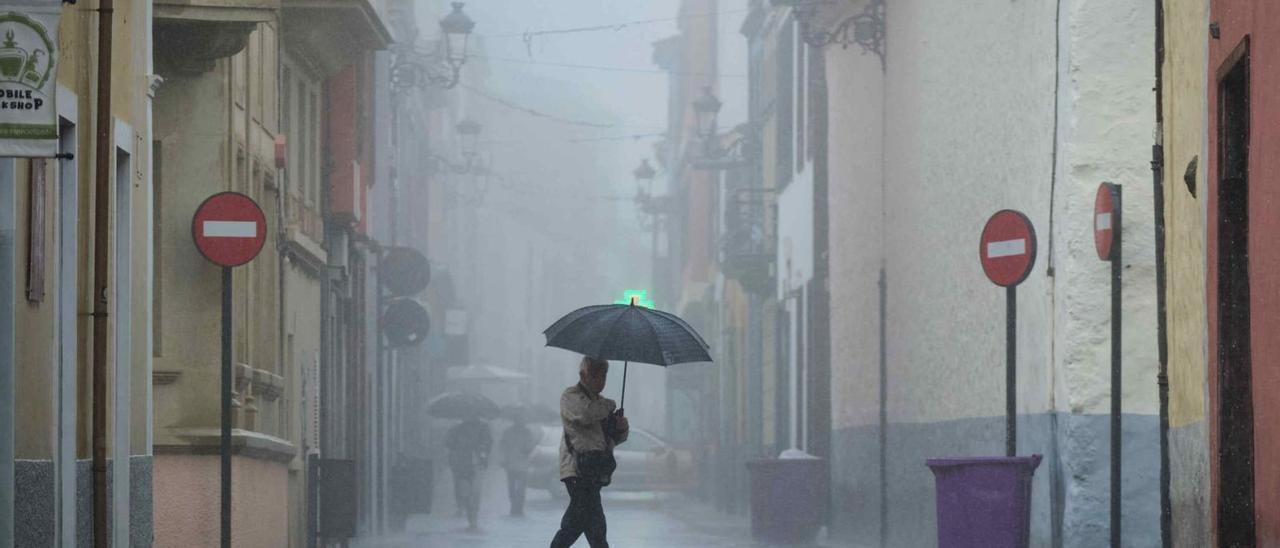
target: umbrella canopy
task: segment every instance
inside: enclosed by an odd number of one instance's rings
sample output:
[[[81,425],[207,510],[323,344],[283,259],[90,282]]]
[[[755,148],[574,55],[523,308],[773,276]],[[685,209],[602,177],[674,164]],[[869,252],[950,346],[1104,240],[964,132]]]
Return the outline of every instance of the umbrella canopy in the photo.
[[[569,313],[544,331],[547,345],[562,348],[600,359],[645,363],[663,366],[694,362],[710,362],[709,346],[698,333],[684,321],[675,315],[637,305],[610,304],[584,307]]]
[[[478,394],[452,392],[443,394],[432,399],[428,404],[428,413],[435,418],[462,420],[475,417],[488,419],[497,417],[499,413],[499,407],[491,400]]]
[[[709,346],[699,334],[683,320],[672,314],[637,305],[637,300],[633,296],[631,304],[594,305],[578,309],[563,317],[544,331],[547,346],[554,346],[600,359],[625,361],[620,409],[625,403],[627,368],[632,361],[663,366],[696,362],[710,362]]]

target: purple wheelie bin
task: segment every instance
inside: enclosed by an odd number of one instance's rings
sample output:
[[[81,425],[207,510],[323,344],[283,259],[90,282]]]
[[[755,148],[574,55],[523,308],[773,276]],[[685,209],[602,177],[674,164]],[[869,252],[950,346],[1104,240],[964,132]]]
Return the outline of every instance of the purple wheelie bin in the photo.
[[[1026,457],[985,457],[928,459],[927,464],[935,476],[938,548],[1026,548],[1029,544],[1030,511],[1033,474],[1041,460],[1040,454]]]

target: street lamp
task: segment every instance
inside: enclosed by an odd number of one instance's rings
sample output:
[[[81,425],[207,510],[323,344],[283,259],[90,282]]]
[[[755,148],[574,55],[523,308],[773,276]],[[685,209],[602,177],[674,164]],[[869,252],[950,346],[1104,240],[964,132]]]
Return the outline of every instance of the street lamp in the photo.
[[[638,183],[652,182],[656,175],[656,171],[650,164],[648,159],[642,159],[641,163],[633,172],[634,177]]]
[[[463,11],[464,2],[453,2],[451,12],[438,23],[445,38],[445,61],[455,71],[459,71],[466,61],[469,36],[473,31],[475,24]]]
[[[698,136],[705,140],[711,139],[714,135],[716,127],[716,119],[722,104],[720,100],[714,96],[711,90],[711,86],[704,86],[702,94],[692,102],[696,117],[696,129]]]
[[[470,118],[465,118],[456,125],[456,130],[460,137],[460,143],[461,153],[469,165],[472,159],[478,154],[478,139],[482,129],[482,125],[478,122]]]
[[[461,70],[467,59],[468,40],[476,24],[462,11],[464,3],[455,1],[452,5],[453,11],[440,20],[439,24],[443,37],[437,45],[436,51],[431,53],[415,50],[411,44],[397,45],[396,58],[391,70],[392,83],[398,90],[424,86],[428,84],[445,89],[453,88],[459,83]]]
[[[478,140],[483,128],[482,124],[468,117],[457,123],[455,129],[459,137],[459,153],[462,161],[456,162],[447,156],[433,152],[428,153],[430,163],[428,167],[429,173],[438,173],[445,172],[460,175],[472,174],[477,176],[486,175],[484,167],[479,160]]]
[[[814,28],[821,23],[818,19],[819,6],[834,4],[831,0],[770,0],[774,7],[793,7],[793,14],[800,25],[802,38],[806,44],[814,48],[822,48],[835,43],[845,49],[857,43],[862,49],[864,54],[868,52],[874,53],[880,58],[883,71],[885,59],[885,0],[869,0],[860,12],[842,20],[827,30]]]

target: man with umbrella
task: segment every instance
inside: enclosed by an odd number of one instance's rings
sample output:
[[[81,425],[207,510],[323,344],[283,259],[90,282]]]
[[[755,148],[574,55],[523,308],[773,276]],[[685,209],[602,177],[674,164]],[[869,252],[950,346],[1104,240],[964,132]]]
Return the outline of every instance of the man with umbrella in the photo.
[[[591,548],[607,548],[606,532],[607,528],[600,497],[601,488],[610,483],[613,470],[612,459],[613,448],[627,439],[630,424],[615,402],[600,395],[607,383],[608,361],[584,356],[579,365],[579,383],[565,390],[561,397],[561,413],[565,436],[560,447],[560,475],[571,499],[550,548],[568,548],[584,533]]]
[[[600,500],[600,488],[609,484],[616,465],[613,455],[614,447],[626,439],[630,427],[622,409],[611,400],[601,396],[608,372],[608,359],[624,360],[622,399],[625,403],[627,364],[632,361],[664,366],[686,363],[710,362],[709,347],[693,328],[676,316],[640,305],[634,295],[629,304],[597,305],[578,309],[558,320],[544,332],[548,345],[584,354],[579,366],[580,383],[565,390],[561,398],[561,414],[565,434],[560,447],[561,478],[570,496],[570,503],[550,548],[568,548],[584,533],[592,548],[608,548],[605,519]]]

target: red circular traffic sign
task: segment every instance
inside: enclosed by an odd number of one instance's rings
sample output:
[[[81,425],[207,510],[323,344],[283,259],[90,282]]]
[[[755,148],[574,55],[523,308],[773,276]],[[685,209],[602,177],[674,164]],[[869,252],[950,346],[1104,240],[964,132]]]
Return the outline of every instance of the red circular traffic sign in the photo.
[[[1114,247],[1115,235],[1120,219],[1120,214],[1117,210],[1120,203],[1119,187],[1111,183],[1103,183],[1099,186],[1096,196],[1093,218],[1095,245],[1099,258],[1105,262],[1114,259]]]
[[[223,192],[212,196],[205,200],[196,211],[192,223],[192,234],[196,247],[203,256],[212,262],[224,267],[240,266],[252,260],[262,250],[266,237],[266,218],[260,207],[250,197],[234,192]]]
[[[1030,273],[1035,262],[1037,248],[1034,228],[1028,218],[1020,212],[1013,210],[1001,210],[994,214],[987,222],[983,230],[980,243],[980,260],[985,274],[995,284],[1004,287],[1016,286],[1022,282]]]

